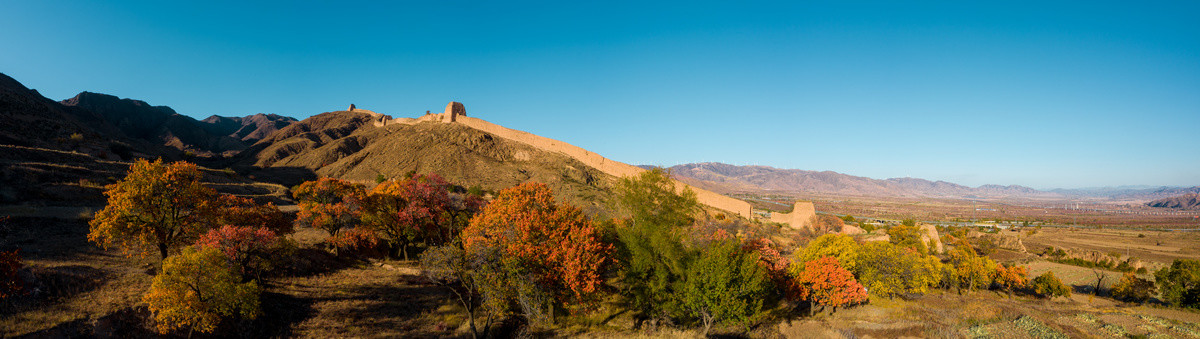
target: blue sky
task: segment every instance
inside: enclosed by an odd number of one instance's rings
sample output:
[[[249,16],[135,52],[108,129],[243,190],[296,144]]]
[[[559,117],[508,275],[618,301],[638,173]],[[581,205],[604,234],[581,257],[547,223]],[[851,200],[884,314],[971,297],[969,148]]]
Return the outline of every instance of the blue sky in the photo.
[[[876,178],[915,177],[970,185],[1017,184],[1040,188],[1127,185],[1200,185],[1200,6],[1199,2],[920,2],[682,2],[522,3],[431,1],[380,5],[369,2],[281,2],[271,3],[154,1],[140,2],[9,1],[0,14],[0,70],[53,99],[64,99],[84,90],[140,99],[195,117],[276,113],[302,118],[355,105],[399,117],[441,110],[449,100],[464,102],[469,115],[577,145],[626,163],[667,165],[708,161],[839,172]]]

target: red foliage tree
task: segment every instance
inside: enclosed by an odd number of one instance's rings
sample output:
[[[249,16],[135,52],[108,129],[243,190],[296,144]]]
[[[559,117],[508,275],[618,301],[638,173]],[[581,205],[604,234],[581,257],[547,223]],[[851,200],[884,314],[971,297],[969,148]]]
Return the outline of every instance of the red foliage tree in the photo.
[[[7,298],[22,291],[23,285],[18,273],[23,264],[20,263],[18,250],[0,252],[0,301]]]
[[[501,191],[493,201],[472,219],[462,235],[464,248],[471,251],[478,247],[497,248],[506,257],[521,261],[543,285],[552,288],[551,292],[560,303],[572,298],[578,300],[598,289],[602,281],[601,272],[611,260],[612,246],[601,242],[599,233],[578,208],[569,205],[556,203],[549,188],[542,183],[525,183]]]
[[[450,242],[458,235],[460,227],[455,224],[455,209],[449,193],[450,184],[435,174],[414,176],[400,181],[384,181],[372,189],[365,202],[364,221],[380,232],[394,245],[398,245],[407,260],[407,246],[414,242],[423,241],[430,245],[442,245]]]
[[[811,306],[819,305],[823,307],[835,307],[866,301],[867,293],[861,284],[857,282],[852,274],[840,265],[837,259],[832,257],[823,257],[818,259],[810,261],[804,263],[804,268],[796,278],[796,282],[799,286],[801,299],[809,301]]]
[[[336,235],[340,229],[356,226],[360,220],[361,212],[361,204],[365,191],[363,186],[352,182],[330,178],[320,178],[319,180],[302,183],[293,190],[293,197],[299,202],[300,208],[296,223],[305,226],[320,228],[325,230],[332,236]]]
[[[779,252],[775,245],[771,240],[762,238],[748,240],[743,243],[742,249],[748,251],[753,251],[759,253],[759,264],[766,269],[768,276],[786,299],[796,301],[800,300],[800,287],[789,273],[790,260]]]
[[[251,276],[257,277],[264,271],[270,268],[272,254],[278,251],[280,240],[276,233],[265,227],[246,227],[226,225],[220,228],[213,229],[200,237],[196,244],[202,247],[214,248],[222,252],[241,272],[247,281]]]

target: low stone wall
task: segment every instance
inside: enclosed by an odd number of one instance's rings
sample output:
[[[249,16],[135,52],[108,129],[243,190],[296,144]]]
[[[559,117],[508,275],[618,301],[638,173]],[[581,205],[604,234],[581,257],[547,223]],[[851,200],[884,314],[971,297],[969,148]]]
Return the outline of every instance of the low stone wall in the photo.
[[[815,207],[812,202],[801,201],[795,203],[791,213],[771,213],[770,221],[780,223],[788,224],[793,228],[797,228],[812,227],[810,224],[816,216]]]

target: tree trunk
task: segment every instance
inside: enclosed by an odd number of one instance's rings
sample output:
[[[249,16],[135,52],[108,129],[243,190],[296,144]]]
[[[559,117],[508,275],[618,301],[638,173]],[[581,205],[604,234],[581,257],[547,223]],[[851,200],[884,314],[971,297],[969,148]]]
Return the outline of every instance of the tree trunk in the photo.
[[[165,244],[161,244],[161,242],[158,246],[158,247],[160,254],[162,260],[165,260],[168,256],[168,248]]]
[[[408,253],[407,252],[408,245],[409,244],[406,243],[402,244],[400,249],[403,257],[406,262],[409,261]]]

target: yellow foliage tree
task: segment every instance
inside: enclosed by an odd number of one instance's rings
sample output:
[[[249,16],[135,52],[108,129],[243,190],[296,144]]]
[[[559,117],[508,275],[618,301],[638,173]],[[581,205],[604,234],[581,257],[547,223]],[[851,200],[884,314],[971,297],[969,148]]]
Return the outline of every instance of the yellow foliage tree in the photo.
[[[885,242],[874,241],[862,244],[855,253],[856,264],[854,273],[862,284],[867,287],[869,292],[877,295],[889,297],[899,294],[910,293],[926,293],[930,287],[938,285],[941,280],[941,263],[934,257],[922,254],[913,249]]]
[[[826,234],[816,238],[807,244],[802,251],[798,251],[793,255],[792,266],[790,270],[793,276],[799,274],[803,269],[804,263],[810,261],[819,259],[825,257],[831,257],[836,258],[842,267],[852,272],[856,272],[856,253],[860,245],[851,237],[843,234]]]
[[[201,173],[196,165],[186,162],[165,163],[160,159],[152,162],[143,159],[134,163],[124,179],[106,187],[107,206],[97,213],[90,223],[89,240],[105,247],[118,246],[128,254],[136,252],[144,255],[156,247],[162,259],[167,258],[169,250],[192,241],[207,228],[204,204],[217,193],[200,183]]]
[[[149,290],[142,298],[156,318],[158,332],[163,334],[185,328],[206,333],[212,333],[223,318],[236,315],[249,319],[255,318],[260,312],[259,294],[262,289],[253,281],[242,284],[240,276],[229,264],[228,260],[218,249],[207,247],[185,247],[181,254],[165,259],[162,272],[155,277]]]
[[[958,286],[969,290],[973,290],[981,288],[987,288],[991,283],[996,272],[998,264],[994,261],[986,257],[979,256],[964,239],[957,244],[950,254],[950,263],[955,269],[955,276],[959,279]]]

